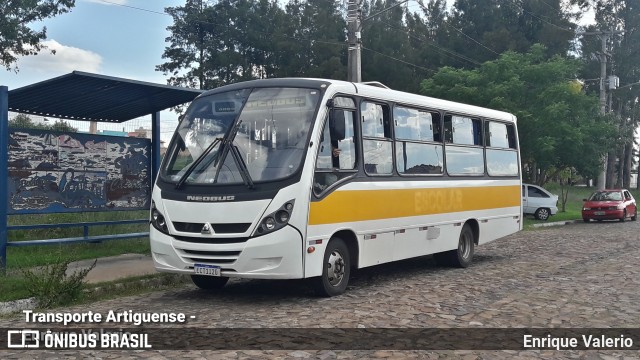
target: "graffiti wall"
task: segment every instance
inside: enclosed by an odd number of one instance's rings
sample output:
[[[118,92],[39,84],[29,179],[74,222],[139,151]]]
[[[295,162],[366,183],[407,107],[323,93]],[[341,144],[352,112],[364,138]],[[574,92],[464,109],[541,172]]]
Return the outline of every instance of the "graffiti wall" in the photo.
[[[9,164],[9,214],[148,209],[150,200],[151,154],[151,143],[148,139],[105,136],[75,133],[65,133],[37,130],[10,129]]]

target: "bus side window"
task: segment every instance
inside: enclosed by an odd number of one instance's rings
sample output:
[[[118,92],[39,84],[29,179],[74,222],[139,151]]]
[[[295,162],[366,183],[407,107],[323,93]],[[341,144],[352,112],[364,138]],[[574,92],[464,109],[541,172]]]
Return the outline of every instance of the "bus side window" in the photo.
[[[316,171],[314,181],[314,191],[317,195],[339,180],[352,174],[356,166],[356,151],[354,135],[354,125],[355,115],[353,111],[342,109],[333,109],[325,123],[322,133],[316,163]],[[351,172],[342,173],[346,170]]]
[[[393,168],[393,155],[391,133],[390,109],[387,105],[364,101],[360,105],[362,120],[362,127],[364,167],[366,173],[370,175],[391,175]]]

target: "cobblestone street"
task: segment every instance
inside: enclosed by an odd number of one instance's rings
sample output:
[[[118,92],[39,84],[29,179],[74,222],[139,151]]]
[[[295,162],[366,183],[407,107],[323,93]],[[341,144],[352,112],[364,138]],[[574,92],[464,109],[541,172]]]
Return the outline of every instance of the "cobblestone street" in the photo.
[[[345,295],[332,298],[316,298],[305,281],[232,280],[220,295],[200,291],[191,285],[183,289],[130,297],[65,309],[61,311],[90,311],[106,313],[110,310],[142,312],[181,312],[196,317],[188,322],[189,327],[216,328],[486,328],[536,327],[547,328],[638,328],[640,323],[640,222],[575,224],[532,231],[524,231],[476,248],[474,263],[467,269],[437,267],[430,256],[356,271]],[[272,359],[279,358],[340,359],[345,358],[421,358],[434,359],[446,357],[467,359],[538,358],[635,359],[640,357],[637,351],[431,351],[342,351],[325,349],[321,350],[269,351],[103,351],[5,351],[1,358],[100,358],[104,359],[135,358],[161,359],[170,358]],[[20,328],[25,326],[23,314],[0,320],[0,328]]]

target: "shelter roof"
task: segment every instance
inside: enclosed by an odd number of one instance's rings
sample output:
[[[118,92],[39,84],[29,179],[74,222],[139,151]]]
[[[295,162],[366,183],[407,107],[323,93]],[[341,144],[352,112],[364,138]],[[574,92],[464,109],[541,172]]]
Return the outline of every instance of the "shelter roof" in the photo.
[[[58,118],[103,122],[114,122],[118,123],[161,111],[191,101],[204,91],[200,90],[184,88],[76,71],[71,73],[9,91],[8,95],[9,111]]]

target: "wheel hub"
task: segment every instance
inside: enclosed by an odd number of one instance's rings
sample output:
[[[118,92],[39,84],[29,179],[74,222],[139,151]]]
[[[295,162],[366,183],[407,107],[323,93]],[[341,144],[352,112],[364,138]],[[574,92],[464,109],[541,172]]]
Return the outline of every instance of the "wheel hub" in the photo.
[[[329,283],[333,286],[339,285],[344,277],[345,273],[345,264],[344,260],[342,256],[338,251],[333,251],[329,257],[328,261],[327,272],[327,276]]]

